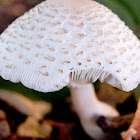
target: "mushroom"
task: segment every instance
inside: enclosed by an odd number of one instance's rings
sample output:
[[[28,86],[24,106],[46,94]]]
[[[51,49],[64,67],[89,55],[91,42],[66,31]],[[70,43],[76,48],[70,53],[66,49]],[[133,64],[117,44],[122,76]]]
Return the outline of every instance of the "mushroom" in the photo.
[[[120,114],[111,106],[98,100],[96,96],[92,83],[98,79],[122,90],[127,91],[134,90],[140,82],[140,43],[138,39],[128,27],[119,18],[119,17],[106,7],[92,0],[47,0],[38,5],[13,22],[0,36],[0,74],[4,79],[9,80],[15,83],[20,82],[27,87],[42,92],[50,92],[57,91],[68,85],[69,85],[71,92],[73,103],[82,125],[87,134],[93,138],[102,139],[106,137],[100,128],[96,124],[96,118],[99,116],[110,116],[114,117]]]

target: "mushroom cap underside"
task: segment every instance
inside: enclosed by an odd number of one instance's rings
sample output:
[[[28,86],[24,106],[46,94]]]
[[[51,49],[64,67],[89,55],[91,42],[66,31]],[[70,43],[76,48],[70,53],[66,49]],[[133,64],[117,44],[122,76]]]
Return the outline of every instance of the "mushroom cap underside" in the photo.
[[[101,82],[105,82],[124,91],[129,91],[137,87],[140,82],[140,42],[130,29],[110,10],[104,6],[98,3],[93,1],[88,5],[79,7],[78,9],[62,6],[55,4],[55,0],[50,1],[45,1],[35,7],[14,21],[0,36],[0,75],[5,79],[14,82],[21,82],[24,86],[43,92],[49,92],[58,90],[69,84],[71,79],[76,79],[89,80],[93,82],[99,78]]]

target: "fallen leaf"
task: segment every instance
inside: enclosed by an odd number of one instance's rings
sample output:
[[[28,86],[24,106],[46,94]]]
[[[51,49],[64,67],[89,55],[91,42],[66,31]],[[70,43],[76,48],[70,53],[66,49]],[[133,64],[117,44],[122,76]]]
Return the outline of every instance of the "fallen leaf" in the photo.
[[[17,129],[17,135],[21,137],[34,138],[39,138],[44,139],[50,137],[53,129],[51,125],[45,121],[41,123],[39,123],[38,119],[37,119],[33,117],[28,117],[25,121],[25,122],[20,125]]]
[[[14,0],[0,0],[0,3],[6,4],[14,2]]]
[[[0,90],[0,100],[4,101],[5,102],[9,105],[11,106],[21,113],[25,115],[34,117],[38,119],[42,119],[43,117],[51,112],[52,108],[52,104],[47,102],[41,101],[34,101],[22,95],[15,92],[10,91],[6,90]]]
[[[116,104],[123,104],[132,94],[132,92],[128,92],[128,93],[125,92],[115,88],[105,83],[101,83],[99,88],[97,92],[97,97],[101,100],[110,104],[115,107],[118,105]]]
[[[7,10],[6,9],[5,13],[10,16],[15,17],[15,18],[20,16],[24,14],[28,9],[27,8],[24,4],[20,3],[15,3],[13,4],[7,5],[5,6]]]
[[[132,138],[139,139],[140,139],[140,98],[137,106],[137,108],[134,119],[133,119],[132,123],[127,131],[121,133],[122,138],[125,140],[129,140],[130,139],[131,140]]]
[[[75,123],[71,123],[59,122],[51,120],[48,120],[47,123],[48,123],[52,126],[53,126],[54,129],[56,129],[57,133],[55,134],[54,139],[63,140],[72,140],[73,139],[71,135],[71,133],[72,129],[77,125]]]
[[[6,115],[4,111],[2,110],[0,110],[0,120],[5,120],[6,119]]]
[[[4,139],[11,135],[11,133],[9,125],[7,120],[6,119],[6,115],[4,111],[0,110],[0,139]]]

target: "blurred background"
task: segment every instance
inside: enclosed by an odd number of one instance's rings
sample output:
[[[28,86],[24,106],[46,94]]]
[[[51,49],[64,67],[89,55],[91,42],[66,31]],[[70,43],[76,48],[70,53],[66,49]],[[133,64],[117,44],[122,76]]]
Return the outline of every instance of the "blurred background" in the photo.
[[[52,93],[42,93],[29,89],[28,89],[21,84],[20,83],[16,84],[10,82],[2,79],[1,77],[0,80],[0,90],[5,89],[11,91],[15,91],[22,95],[26,96],[27,97],[32,100],[41,100],[49,102],[53,105],[54,114],[50,115],[51,120],[52,118],[57,121],[66,122],[72,122],[72,124],[71,125],[76,122],[74,116],[70,112],[66,111],[66,109],[70,110],[71,106],[71,102],[69,98],[68,98],[70,94],[69,89],[66,87],[58,92]],[[98,98],[111,104],[116,107],[123,114],[134,112],[136,108],[136,103],[138,100],[140,96],[140,86],[136,89],[130,93],[126,93],[117,89],[111,87],[106,84],[101,84],[98,80],[95,84],[95,86],[97,93]],[[139,13],[140,7],[140,0],[95,0],[98,2],[103,4],[109,8],[115,13],[124,21],[125,21],[126,25],[133,30],[136,35],[140,38],[140,11]],[[44,0],[0,0],[0,33],[2,33],[7,26],[13,21],[17,18],[22,15],[31,8],[38,4]],[[68,117],[66,114],[64,118],[61,116],[66,112],[71,115]],[[4,110],[5,104],[2,108],[3,103],[1,104],[0,102],[0,109]],[[80,136],[80,132],[84,132],[80,128],[78,130]],[[64,139],[73,139],[69,137],[68,138],[62,138]],[[15,128],[11,133],[15,133]],[[90,139],[85,136],[86,134],[84,135],[86,139]],[[1,95],[0,96],[0,100],[2,100]],[[70,118],[69,119],[69,120],[65,118]],[[64,104],[66,105],[64,108]],[[62,132],[65,133],[67,132]]]

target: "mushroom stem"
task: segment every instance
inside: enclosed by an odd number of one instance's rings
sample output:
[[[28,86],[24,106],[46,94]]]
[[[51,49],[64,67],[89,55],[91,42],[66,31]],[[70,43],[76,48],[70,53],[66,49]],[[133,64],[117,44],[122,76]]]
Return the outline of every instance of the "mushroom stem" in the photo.
[[[71,81],[70,85],[69,86],[71,91],[71,95],[74,108],[77,114],[78,115],[83,128],[87,134],[91,137],[97,139],[95,140],[101,139],[103,140],[106,136],[106,135],[102,130],[97,124],[97,118],[101,116],[106,116],[115,117],[119,115],[118,111],[110,105],[107,104],[98,100],[96,96],[94,88],[92,84],[93,83],[77,80],[79,81]]]

